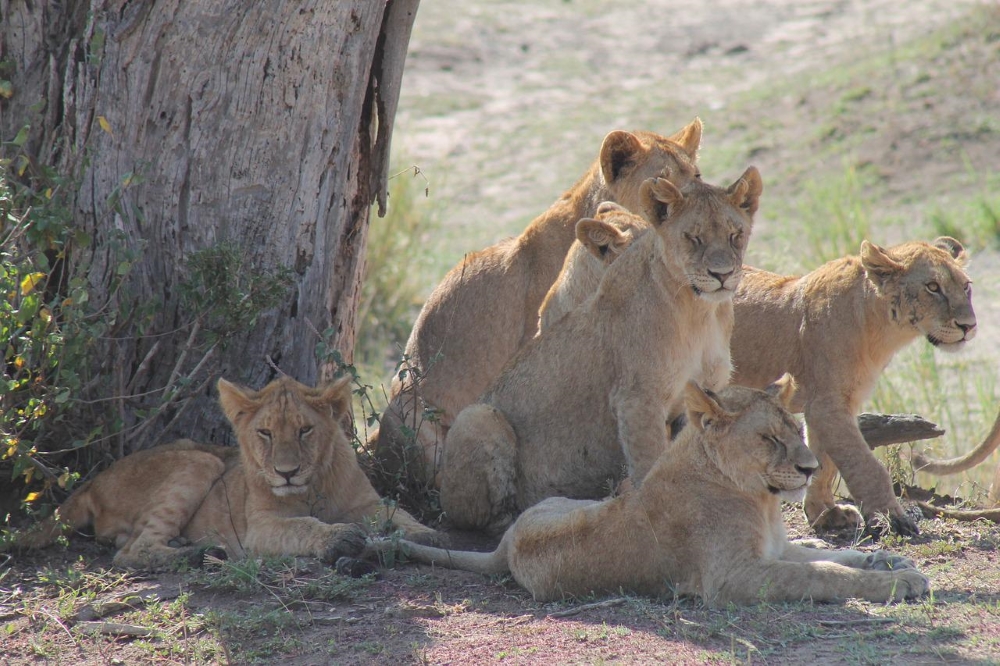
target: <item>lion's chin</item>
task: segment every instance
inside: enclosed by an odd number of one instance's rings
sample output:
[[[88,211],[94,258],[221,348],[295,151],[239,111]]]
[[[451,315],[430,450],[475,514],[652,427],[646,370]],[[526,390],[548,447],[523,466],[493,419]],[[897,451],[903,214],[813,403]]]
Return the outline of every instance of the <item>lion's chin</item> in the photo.
[[[786,489],[779,489],[772,486],[768,486],[768,490],[771,494],[776,495],[783,501],[791,503],[797,503],[802,501],[806,494],[806,485],[804,485],[799,488],[790,490]]]
[[[713,291],[706,291],[692,284],[692,289],[696,296],[709,302],[718,303],[732,300],[734,293],[734,291],[724,287],[721,287]]]
[[[956,342],[944,342],[930,334],[926,334],[926,338],[929,343],[937,349],[949,353],[957,352],[963,349],[967,341],[966,339],[962,339]]]
[[[281,497],[297,495],[305,493],[308,488],[304,485],[297,485],[286,484],[278,486],[272,486],[271,490],[274,495]]]

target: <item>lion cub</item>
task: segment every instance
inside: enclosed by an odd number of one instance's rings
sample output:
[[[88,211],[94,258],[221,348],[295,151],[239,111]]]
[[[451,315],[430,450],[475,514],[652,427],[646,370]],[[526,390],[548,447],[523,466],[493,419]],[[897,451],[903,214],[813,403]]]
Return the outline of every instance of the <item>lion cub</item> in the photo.
[[[404,470],[408,483],[432,486],[447,432],[458,413],[481,396],[511,358],[537,331],[539,306],[558,274],[575,236],[575,226],[580,218],[592,216],[600,202],[610,200],[636,211],[641,183],[669,167],[673,184],[679,187],[700,177],[696,163],[703,127],[698,118],[669,138],[650,132],[613,131],[604,138],[597,159],[579,181],[546,211],[532,221],[520,235],[466,256],[445,276],[426,301],[416,321],[405,348],[403,369],[390,388],[390,400],[377,431],[365,446],[374,458],[376,471],[388,476]]]
[[[441,476],[441,505],[453,525],[471,529],[504,527],[522,510],[549,496],[601,497],[626,467],[634,485],[639,486],[667,442],[667,423],[680,413],[683,387],[692,378],[715,390],[728,383],[730,373],[729,346],[733,294],[741,276],[741,262],[763,185],[758,172],[752,166],[727,190],[694,180],[680,190],[666,178],[648,179],[640,189],[640,202],[653,228],[641,236],[608,268],[595,295],[525,346],[479,401],[460,412],[446,439]],[[619,209],[605,209],[597,218],[627,214]]]
[[[538,602],[624,591],[653,596],[697,595],[714,605],[807,600],[834,601],[857,597],[876,602],[914,598],[928,593],[929,582],[908,559],[881,551],[868,554],[853,550],[819,550],[788,542],[781,514],[781,500],[799,501],[818,462],[803,442],[799,426],[772,393],[787,402],[791,381],[766,392],[733,386],[713,396],[692,383],[684,390],[688,424],[660,457],[640,488],[603,502],[552,497],[525,511],[505,534],[493,553],[458,552],[401,542],[404,554],[417,561],[488,574],[509,572]],[[376,549],[389,550],[394,544],[386,541],[375,544]]]
[[[898,350],[921,336],[941,350],[956,350],[975,336],[977,323],[971,300],[971,280],[963,269],[967,259],[962,245],[954,238],[942,237],[932,243],[910,242],[885,249],[864,240],[859,255],[834,260],[802,277],[779,275],[747,267],[735,298],[736,323],[732,339],[734,383],[761,388],[785,372],[793,374],[800,388],[795,401],[795,411],[804,412],[809,445],[823,465],[807,494],[804,506],[808,519],[818,530],[856,528],[862,523],[862,515],[853,507],[835,504],[833,484],[838,468],[865,517],[887,512],[893,528],[902,534],[917,534],[918,528],[896,499],[888,471],[877,461],[862,437],[855,419],[881,373]]]
[[[645,219],[633,214],[614,202],[602,202],[597,210],[597,219],[581,219],[576,226],[576,239],[569,249],[558,277],[549,290],[539,310],[539,333],[549,328],[566,314],[595,293],[606,270],[632,243],[637,237],[649,229],[650,225]]]
[[[31,548],[51,545],[66,527],[76,530],[92,524],[98,539],[116,544],[115,566],[148,571],[172,567],[183,561],[197,562],[207,546],[223,546],[229,555],[311,555],[330,562],[342,555],[355,555],[365,546],[364,524],[389,525],[420,541],[435,542],[439,535],[399,509],[390,509],[382,503],[361,469],[338,420],[351,406],[350,378],[344,378],[326,387],[313,389],[283,377],[256,392],[219,379],[220,402],[237,435],[240,449],[199,444],[186,439],[125,457],[74,492],[51,519],[18,536],[14,547]],[[169,542],[179,539],[194,545],[174,547]]]

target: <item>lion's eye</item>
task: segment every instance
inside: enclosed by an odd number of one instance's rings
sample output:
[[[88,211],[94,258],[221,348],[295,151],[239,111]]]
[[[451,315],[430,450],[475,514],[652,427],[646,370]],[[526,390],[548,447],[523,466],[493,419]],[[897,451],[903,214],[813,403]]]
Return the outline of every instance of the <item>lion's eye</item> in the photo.
[[[695,247],[700,247],[703,243],[702,239],[698,236],[686,233],[685,232],[684,237]]]
[[[696,180],[697,179],[700,180],[702,179],[702,175],[700,171],[697,171],[694,176]]]
[[[303,426],[305,427],[300,428],[299,434],[300,438],[304,437],[311,433],[313,431],[313,427],[311,426]]]
[[[969,282],[965,284],[964,289],[966,295],[971,297],[972,293],[972,284],[973,283]]]
[[[763,439],[777,449],[783,448],[781,441],[777,438],[773,436],[769,435],[764,435]]]
[[[270,440],[272,436],[271,430],[265,429],[258,429],[257,434],[261,437],[266,440]]]
[[[940,293],[940,287],[937,282],[932,281],[925,285],[926,289],[931,293]]]
[[[737,247],[739,246],[741,242],[743,237],[743,231],[739,231],[731,234],[729,239],[732,246]]]

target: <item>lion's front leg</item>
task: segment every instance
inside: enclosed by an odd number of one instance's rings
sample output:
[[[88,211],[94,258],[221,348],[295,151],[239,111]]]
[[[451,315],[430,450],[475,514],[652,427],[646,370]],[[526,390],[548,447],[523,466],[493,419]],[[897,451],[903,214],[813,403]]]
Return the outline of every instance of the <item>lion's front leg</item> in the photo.
[[[868,553],[850,549],[823,549],[799,545],[795,543],[788,543],[780,559],[784,561],[795,562],[812,562],[827,561],[853,568],[866,570],[887,571],[897,570],[906,568],[915,569],[915,563],[907,557],[880,550]]]
[[[325,523],[313,517],[285,517],[273,515],[262,516],[258,513],[248,525],[244,548],[253,554],[267,556],[314,556],[330,564],[342,556],[355,556],[364,549],[366,535],[361,526],[351,523]]]
[[[842,516],[842,512],[833,501],[832,486],[834,470],[827,463],[832,461],[841,474],[864,515],[869,518],[878,513],[889,514],[893,527],[902,535],[918,534],[919,530],[914,520],[906,514],[894,494],[890,474],[873,455],[858,428],[856,418],[849,406],[835,397],[824,395],[812,397],[805,407],[808,445],[819,458],[823,467],[808,490],[805,504],[806,516],[817,531],[838,526],[831,523]]]
[[[628,473],[633,488],[638,488],[665,448],[668,440],[667,423],[669,419],[666,408],[656,391],[642,391],[634,387],[627,391],[616,392],[612,397],[612,405],[617,422],[618,436],[627,463]]]
[[[782,561],[759,561],[746,566],[730,566],[726,577],[706,590],[706,599],[711,603],[791,602],[805,600],[834,602],[852,598],[859,598],[874,602],[898,601],[918,598],[930,592],[930,581],[916,569],[906,567],[891,571],[855,568],[829,561],[798,562]]]

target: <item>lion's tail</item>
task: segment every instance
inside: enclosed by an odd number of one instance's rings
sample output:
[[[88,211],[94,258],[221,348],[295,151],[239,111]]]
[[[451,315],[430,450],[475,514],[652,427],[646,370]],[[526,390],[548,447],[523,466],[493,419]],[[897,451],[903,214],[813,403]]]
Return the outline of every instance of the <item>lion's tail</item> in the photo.
[[[395,550],[397,542],[403,554],[409,559],[413,561],[483,574],[504,574],[510,571],[507,558],[509,548],[507,534],[493,552],[458,551],[423,545],[404,540],[394,541],[387,539],[371,540],[368,548],[377,552]]]
[[[94,515],[91,495],[89,491],[89,482],[74,493],[50,516],[39,523],[23,531],[16,533],[8,547],[17,550],[23,550],[43,548],[54,544],[58,538],[70,530],[78,530],[92,523]]]
[[[984,461],[1000,444],[1000,412],[999,412],[990,432],[982,442],[972,450],[962,456],[943,460],[927,458],[917,452],[912,455],[912,463],[915,470],[937,475],[946,475],[953,474],[970,469]]]
[[[926,517],[945,517],[961,521],[973,521],[984,519],[1000,523],[1000,508],[986,509],[965,510],[934,506],[925,502],[919,501],[917,503]]]

